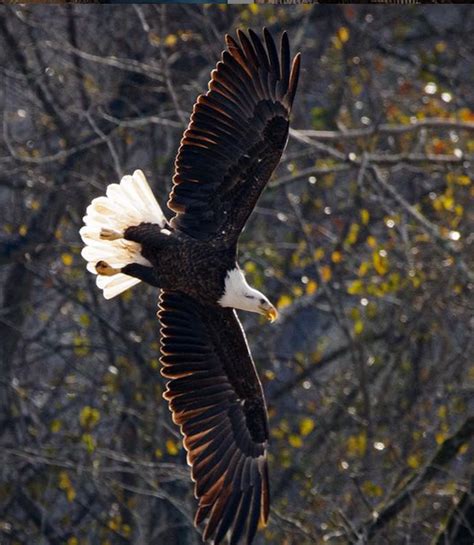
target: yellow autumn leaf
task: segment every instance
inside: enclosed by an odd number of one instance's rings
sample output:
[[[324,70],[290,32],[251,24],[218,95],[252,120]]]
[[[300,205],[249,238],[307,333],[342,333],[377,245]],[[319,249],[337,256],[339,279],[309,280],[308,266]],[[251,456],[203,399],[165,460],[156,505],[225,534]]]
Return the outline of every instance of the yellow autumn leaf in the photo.
[[[71,486],[71,482],[69,478],[69,476],[66,471],[60,471],[59,474],[59,488],[63,490],[64,490]]]
[[[465,175],[458,175],[455,180],[457,184],[463,186],[467,186],[471,184],[471,180],[469,176]]]
[[[461,120],[471,122],[469,121],[474,121],[474,112],[470,110],[471,109],[464,107],[466,108],[461,108],[458,112],[458,114]]]
[[[75,492],[74,488],[69,488],[66,492],[66,497],[68,502],[72,503],[74,500],[76,496],[76,490]]]
[[[364,324],[363,324],[362,320],[356,320],[354,324],[354,329],[353,327],[354,333],[355,335],[359,335],[363,332],[364,328]]]
[[[69,537],[67,541],[67,545],[79,545],[79,542],[77,538],[78,537],[72,536],[70,537]]]
[[[164,42],[166,46],[171,47],[175,46],[178,40],[178,37],[174,34],[170,34],[165,38]]]
[[[87,339],[84,338],[79,335],[77,335],[73,338],[73,342],[74,348],[73,350],[75,355],[79,357],[83,357],[87,355],[89,352],[89,348]]]
[[[353,456],[357,456],[361,457],[365,454],[367,446],[367,437],[365,431],[364,431],[359,434],[350,436],[347,440],[346,444],[348,453]]]
[[[290,434],[290,435],[288,439],[291,446],[295,448],[300,448],[303,446],[303,442],[300,436],[299,436],[295,434]]]
[[[81,410],[79,417],[80,424],[83,428],[90,429],[94,428],[97,423],[99,422],[100,418],[100,412],[96,409],[89,406],[84,406]]]
[[[361,221],[363,225],[368,225],[370,218],[370,214],[368,210],[366,209],[361,209],[360,212]]]
[[[421,464],[421,456],[418,454],[411,454],[407,459],[407,463],[410,468],[415,469],[419,468]]]
[[[377,242],[375,237],[371,235],[369,235],[366,240],[366,241],[369,246],[369,247],[374,248],[377,246]]]
[[[121,520],[121,516],[119,514],[118,516],[114,516],[109,520],[108,524],[108,528],[114,531],[118,531],[119,529],[120,524]]]
[[[349,229],[349,231],[346,237],[345,242],[345,243],[349,245],[353,245],[357,240],[360,229],[360,226],[356,223],[352,223]]]
[[[291,290],[294,296],[298,297],[302,295],[303,295],[303,290],[301,286],[293,286]]]
[[[366,261],[361,263],[358,269],[358,275],[361,276],[365,276],[370,269],[371,263]]]
[[[172,439],[167,439],[166,444],[166,449],[169,454],[173,456],[177,455],[179,453],[179,449],[177,443],[177,442]]]
[[[244,265],[244,270],[249,273],[252,273],[256,271],[256,265],[255,263],[251,261],[247,261]]]
[[[68,502],[73,502],[76,496],[76,493],[69,476],[66,471],[61,471],[59,474],[59,488],[65,492],[66,496]]]
[[[299,424],[299,427],[301,435],[306,436],[310,434],[313,430],[315,426],[314,421],[310,418],[306,417],[301,420]]]
[[[320,271],[321,277],[324,282],[328,282],[331,279],[332,275],[332,271],[330,267],[331,266],[325,265],[321,267]]]
[[[55,419],[51,422],[50,429],[52,433],[57,433],[61,430],[62,426],[62,422],[58,419]]]
[[[348,28],[344,26],[343,26],[338,29],[338,37],[341,43],[345,43],[349,40],[350,36],[350,32]]]
[[[274,380],[276,376],[275,372],[271,370],[265,370],[264,375],[268,380]]]
[[[377,484],[367,480],[368,481],[364,481],[361,487],[362,491],[368,496],[373,497],[381,497],[383,494],[383,490],[381,486]]]
[[[323,248],[319,248],[314,251],[314,259],[317,261],[319,261],[324,257],[325,253],[324,249]]]
[[[82,441],[85,445],[88,452],[91,453],[95,450],[96,444],[95,438],[90,434],[88,433],[84,433],[81,438]]]
[[[71,266],[73,262],[73,257],[71,254],[67,253],[62,253],[61,255],[61,259],[62,263],[66,266]]]
[[[271,435],[276,439],[281,439],[284,437],[284,433],[281,429],[275,428],[274,427],[271,431]]]
[[[21,236],[25,236],[28,230],[27,226],[23,224],[19,227],[19,229],[18,231]]]
[[[282,295],[281,295],[277,303],[277,307],[280,309],[284,308],[288,306],[292,303],[292,298],[288,295],[284,295],[286,294]]]
[[[338,264],[336,263],[340,263],[342,261],[343,257],[341,252],[336,250],[332,252],[331,257],[332,262]]]
[[[79,320],[80,324],[84,327],[89,327],[90,323],[90,319],[88,314],[84,313],[80,315]]]
[[[374,268],[378,274],[382,276],[386,274],[387,273],[389,268],[388,264],[388,260],[386,256],[385,255],[381,255],[381,252],[377,251],[373,253],[373,264]]]
[[[352,295],[360,294],[363,290],[364,285],[362,281],[363,280],[357,279],[350,283],[348,287],[347,292]]]
[[[312,280],[309,280],[306,286],[306,293],[307,295],[311,295],[313,294],[317,291],[318,285],[316,281]]]

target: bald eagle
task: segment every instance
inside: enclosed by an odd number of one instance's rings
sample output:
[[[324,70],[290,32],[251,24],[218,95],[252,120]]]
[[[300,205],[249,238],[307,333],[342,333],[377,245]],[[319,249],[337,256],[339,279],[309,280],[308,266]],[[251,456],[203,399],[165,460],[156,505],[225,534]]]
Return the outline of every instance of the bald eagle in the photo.
[[[162,375],[169,380],[164,397],[168,402],[175,423],[180,426],[199,504],[195,519],[196,526],[204,523],[203,540],[213,539],[217,545],[226,537],[232,545],[252,542],[258,526],[266,524],[269,513],[269,485],[267,462],[268,424],[262,387],[235,309],[259,313],[273,321],[278,313],[266,296],[249,285],[237,263],[237,244],[239,236],[261,193],[280,159],[288,138],[289,118],[298,82],[300,58],[297,54],[291,64],[288,36],[283,33],[279,53],[268,30],[264,29],[262,40],[253,30],[237,32],[238,41],[226,35],[226,49],[211,76],[207,93],[199,96],[179,148],[168,206],[175,215],[167,221],[141,170],[107,187],[106,196],[95,198],[89,206],[80,233],[85,245],[82,253],[90,272],[97,275],[97,285],[108,300],[142,281],[159,288],[159,310]]]

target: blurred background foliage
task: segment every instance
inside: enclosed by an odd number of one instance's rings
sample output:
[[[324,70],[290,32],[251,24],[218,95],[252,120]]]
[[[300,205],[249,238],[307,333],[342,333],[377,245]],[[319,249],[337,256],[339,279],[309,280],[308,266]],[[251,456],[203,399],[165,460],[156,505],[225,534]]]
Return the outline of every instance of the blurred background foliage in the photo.
[[[272,516],[255,543],[291,545],[363,543],[472,544],[474,512],[472,505],[473,363],[473,275],[474,19],[472,7],[301,6],[288,8],[257,4],[245,6],[13,6],[0,8],[2,138],[0,142],[0,276],[2,288],[0,316],[0,543],[33,545],[198,544],[201,536],[191,527],[195,504],[181,440],[162,399],[155,290],[141,285],[114,301],[103,300],[80,255],[79,229],[86,205],[110,183],[139,167],[145,171],[161,204],[167,199],[178,143],[197,94],[203,92],[223,45],[223,36],[237,27],[269,28],[275,35],[287,29],[293,49],[303,52],[303,68],[288,147],[240,242],[240,260],[249,280],[278,304],[282,318],[271,327],[254,315],[241,314],[268,399],[271,431]]]

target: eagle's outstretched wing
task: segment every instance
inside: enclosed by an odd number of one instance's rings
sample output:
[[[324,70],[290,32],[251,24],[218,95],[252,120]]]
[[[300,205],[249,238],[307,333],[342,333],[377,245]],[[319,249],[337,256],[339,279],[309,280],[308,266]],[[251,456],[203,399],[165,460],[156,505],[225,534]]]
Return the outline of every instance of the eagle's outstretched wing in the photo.
[[[269,492],[266,447],[268,438],[267,415],[261,386],[239,321],[234,310],[215,307],[206,307],[186,295],[176,292],[161,291],[158,316],[161,324],[162,375],[169,379],[164,397],[168,400],[174,422],[180,426],[195,486],[195,495],[200,500],[195,520],[196,526],[205,521],[204,539],[213,538],[216,545],[229,533],[231,545],[238,544],[243,537],[245,543],[250,544],[260,523],[265,524],[268,518],[269,506]]]
[[[168,205],[176,214],[171,221],[172,226],[196,238],[207,240],[223,234],[231,244],[235,242],[254,207],[259,196],[279,161],[288,137],[289,117],[298,82],[300,59],[299,53],[294,59],[290,70],[290,52],[287,34],[282,34],[280,56],[268,30],[264,29],[264,41],[249,29],[249,37],[242,31],[238,31],[239,44],[231,36],[226,36],[227,48],[212,74],[208,92],[198,97],[188,127],[183,136],[176,160],[174,182]]]

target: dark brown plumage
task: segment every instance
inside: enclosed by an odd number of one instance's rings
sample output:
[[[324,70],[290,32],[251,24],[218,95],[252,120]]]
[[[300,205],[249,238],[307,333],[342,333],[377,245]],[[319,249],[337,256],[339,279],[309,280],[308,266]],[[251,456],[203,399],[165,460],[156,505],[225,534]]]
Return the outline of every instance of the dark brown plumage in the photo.
[[[161,352],[162,374],[169,380],[164,396],[183,435],[199,505],[195,520],[196,525],[204,524],[204,540],[213,539],[216,545],[227,536],[231,545],[251,543],[259,524],[266,525],[269,512],[269,487],[267,461],[268,424],[263,392],[235,308],[262,313],[274,320],[276,311],[263,294],[249,287],[236,263],[237,239],[280,158],[288,137],[289,117],[298,81],[300,58],[296,55],[291,66],[288,38],[283,33],[279,55],[270,33],[265,29],[263,41],[250,29],[248,35],[238,30],[239,43],[227,35],[227,48],[212,75],[208,92],[198,98],[177,155],[174,182],[168,205],[176,215],[167,223],[140,170],[107,189],[107,197],[96,198],[89,208],[81,234],[88,247],[82,251],[90,270],[99,274],[98,283],[107,298],[115,296],[139,279],[161,289],[158,315],[161,325]]]
[[[168,400],[174,422],[180,426],[192,471],[192,477],[195,482],[195,495],[200,501],[195,520],[197,525],[207,518],[204,539],[213,537],[218,544],[230,528],[232,532],[231,544],[238,543],[238,537],[244,534],[246,544],[251,542],[259,521],[264,525],[268,519],[269,493],[266,447],[268,438],[266,410],[261,386],[235,311],[231,309],[209,309],[183,294],[162,291],[158,314],[161,324],[162,375],[170,379],[164,397]]]
[[[288,37],[283,33],[279,60],[274,42],[269,32],[264,29],[266,51],[263,43],[253,31],[249,30],[250,40],[243,31],[238,30],[239,44],[230,36],[226,36],[227,49],[212,74],[208,92],[197,99],[189,126],[185,132],[177,155],[174,182],[168,205],[176,214],[170,225],[196,238],[205,240],[222,235],[227,244],[234,244],[280,158],[287,141],[290,112],[298,83],[300,56],[296,56],[290,70],[290,55]]]

